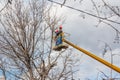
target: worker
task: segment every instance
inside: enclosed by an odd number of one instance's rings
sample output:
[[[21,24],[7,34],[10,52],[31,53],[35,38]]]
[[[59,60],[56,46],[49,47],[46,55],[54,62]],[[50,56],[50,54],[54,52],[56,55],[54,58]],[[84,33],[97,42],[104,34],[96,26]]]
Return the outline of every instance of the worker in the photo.
[[[62,33],[62,26],[60,26],[59,29],[59,33]]]
[[[62,26],[59,27],[59,31],[57,30],[55,30],[56,36],[55,35],[56,46],[60,45],[61,43],[62,45],[62,33],[63,35],[62,30]]]
[[[62,40],[63,36],[62,25],[61,27],[60,25],[58,34],[59,38],[58,36],[59,42],[59,44],[62,44]]]
[[[56,47],[57,45],[58,39],[57,41],[58,35],[58,30],[55,30],[55,38],[54,39],[56,43]]]

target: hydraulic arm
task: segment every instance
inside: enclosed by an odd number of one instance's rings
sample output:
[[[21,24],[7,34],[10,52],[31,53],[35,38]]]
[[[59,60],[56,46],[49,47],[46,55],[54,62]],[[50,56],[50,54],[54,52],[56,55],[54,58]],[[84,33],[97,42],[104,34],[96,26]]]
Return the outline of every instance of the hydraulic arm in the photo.
[[[91,57],[96,60],[107,66],[112,69],[118,72],[119,74],[120,72],[120,68],[112,64],[101,58],[95,55],[88,51],[77,46],[70,42],[65,39],[63,39],[64,42],[70,45],[80,51]]]

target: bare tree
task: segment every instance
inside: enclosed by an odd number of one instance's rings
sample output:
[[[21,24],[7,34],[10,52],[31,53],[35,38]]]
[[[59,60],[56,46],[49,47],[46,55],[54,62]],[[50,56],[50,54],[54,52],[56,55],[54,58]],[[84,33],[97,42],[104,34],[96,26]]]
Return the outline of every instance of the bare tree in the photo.
[[[10,4],[12,4],[12,0],[6,0],[8,1],[4,0],[1,0],[0,3],[0,13]]]
[[[55,27],[59,25],[60,19],[56,18],[56,16],[50,16],[51,9],[51,5],[47,4],[44,0],[29,0],[31,1],[25,0],[14,0],[13,2],[12,0],[12,5],[10,5],[6,8],[4,10],[1,16],[0,21],[1,30],[0,31],[0,59],[1,63],[0,64],[0,68],[3,72],[5,77],[5,79],[10,79],[14,80],[18,79],[23,80],[58,80],[65,79],[65,80],[69,78],[70,79],[73,74],[74,73],[72,69],[71,69],[76,63],[76,61],[69,59],[73,58],[72,55],[71,50],[64,50],[60,52],[54,52],[52,49],[53,34],[54,28]]]

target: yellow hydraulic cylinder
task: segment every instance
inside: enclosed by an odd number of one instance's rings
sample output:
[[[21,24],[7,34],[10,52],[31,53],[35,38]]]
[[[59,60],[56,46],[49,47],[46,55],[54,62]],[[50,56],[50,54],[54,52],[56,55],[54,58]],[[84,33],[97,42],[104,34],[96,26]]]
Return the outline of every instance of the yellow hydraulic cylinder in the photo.
[[[88,51],[77,46],[70,42],[65,39],[63,39],[64,42],[70,45],[80,51],[91,57],[96,60],[107,66],[112,69],[118,72],[119,74],[120,72],[120,68],[114,65],[103,59],[95,55]]]

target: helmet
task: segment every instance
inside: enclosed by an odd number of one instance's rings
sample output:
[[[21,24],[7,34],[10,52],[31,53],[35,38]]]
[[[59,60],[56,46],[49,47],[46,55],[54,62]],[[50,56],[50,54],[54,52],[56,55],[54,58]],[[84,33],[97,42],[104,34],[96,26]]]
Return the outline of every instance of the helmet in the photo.
[[[56,29],[55,32],[56,33],[59,31]]]
[[[59,29],[62,29],[62,25],[60,25]]]

